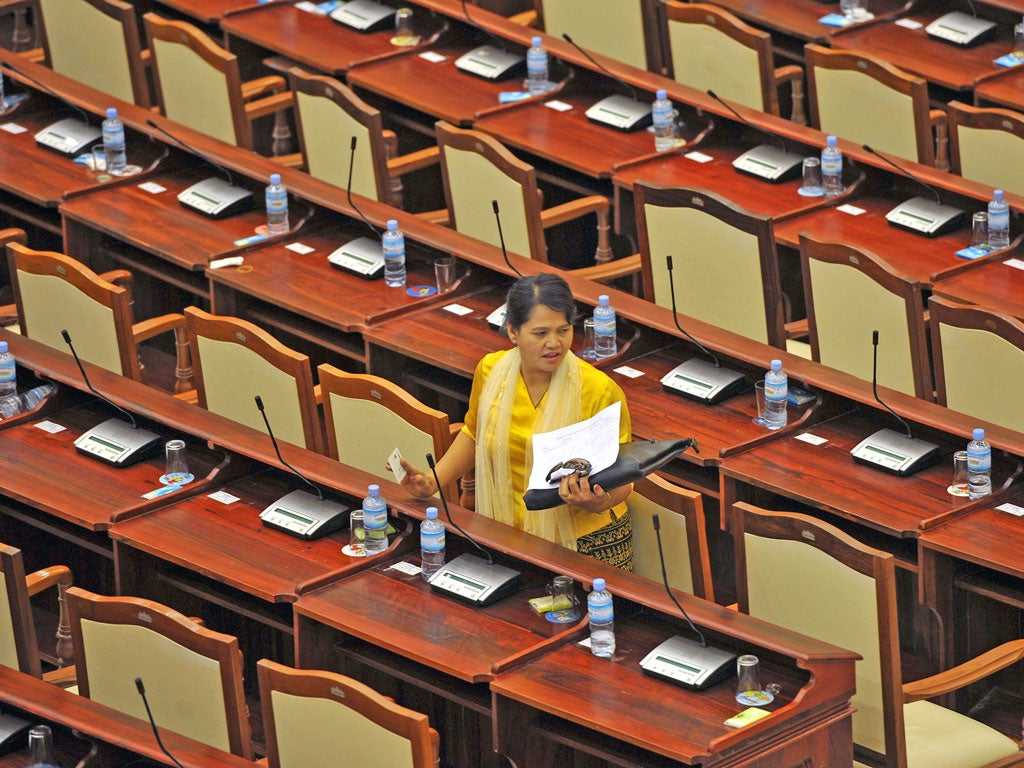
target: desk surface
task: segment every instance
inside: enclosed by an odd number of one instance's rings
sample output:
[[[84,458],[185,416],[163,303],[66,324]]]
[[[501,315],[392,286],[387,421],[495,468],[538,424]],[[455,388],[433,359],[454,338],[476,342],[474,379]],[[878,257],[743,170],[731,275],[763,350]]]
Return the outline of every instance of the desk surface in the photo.
[[[165,6],[194,19],[203,24],[212,25],[217,24],[225,13],[249,8],[258,7],[258,0],[157,0],[159,4]]]
[[[788,0],[782,3],[766,3],[761,0],[712,0],[713,4],[725,8],[751,24],[798,38],[803,41],[826,42],[837,28],[824,25],[818,21],[824,16],[833,12],[838,12],[838,6],[813,0]],[[872,0],[871,11],[877,15],[895,11],[904,5],[904,0]]]
[[[994,106],[1007,108],[1018,111],[1024,110],[1024,67],[1018,67],[978,84],[974,91],[975,105],[982,107]]]
[[[1020,249],[989,258],[983,263],[974,263],[935,282],[932,288],[933,294],[957,301],[974,304],[1024,320],[1024,274],[1016,260],[1020,258]],[[1012,260],[1011,264],[1004,263]]]
[[[925,27],[951,8],[945,6],[941,9],[929,8],[901,17],[919,22],[924,26],[917,29],[908,29],[892,19],[851,29],[834,34],[829,42],[832,47],[861,51],[880,58],[898,68],[921,77],[934,84],[956,91],[971,91],[978,80],[998,74],[1001,70],[993,61],[1011,50],[1013,38],[1012,29],[1003,24],[999,26],[995,39],[967,48],[936,40],[927,35]]]

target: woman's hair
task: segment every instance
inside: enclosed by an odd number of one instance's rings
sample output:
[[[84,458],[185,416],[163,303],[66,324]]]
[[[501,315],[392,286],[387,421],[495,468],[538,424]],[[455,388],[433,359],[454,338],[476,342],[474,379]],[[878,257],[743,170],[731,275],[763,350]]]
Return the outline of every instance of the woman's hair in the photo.
[[[563,278],[553,273],[540,273],[519,278],[508,291],[506,302],[506,324],[517,330],[525,323],[536,306],[543,305],[554,311],[564,314],[568,323],[573,325],[576,320],[576,304],[569,287]]]

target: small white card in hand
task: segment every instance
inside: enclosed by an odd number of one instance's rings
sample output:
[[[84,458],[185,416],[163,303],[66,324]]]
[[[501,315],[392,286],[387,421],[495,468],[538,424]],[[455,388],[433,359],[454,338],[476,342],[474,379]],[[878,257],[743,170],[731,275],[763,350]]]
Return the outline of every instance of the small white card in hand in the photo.
[[[407,473],[401,464],[402,456],[398,447],[396,447],[389,457],[388,462],[389,467],[395,476],[397,482],[401,484],[407,474]]]

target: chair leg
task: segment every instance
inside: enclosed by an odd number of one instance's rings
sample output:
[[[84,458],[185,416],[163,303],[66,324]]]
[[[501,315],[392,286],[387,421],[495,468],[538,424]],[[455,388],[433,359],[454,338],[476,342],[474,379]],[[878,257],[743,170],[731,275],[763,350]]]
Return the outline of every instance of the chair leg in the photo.
[[[804,101],[803,82],[801,78],[796,78],[792,81],[791,96],[792,104],[791,121],[798,125],[807,126],[807,121]]]
[[[272,155],[275,157],[288,154],[292,151],[292,132],[287,120],[285,110],[280,110],[275,113],[272,135]]]
[[[597,212],[597,221],[598,243],[595,255],[595,262],[599,264],[611,261],[613,257],[610,241],[610,217],[608,212]]]
[[[939,122],[936,126],[936,155],[935,164],[937,169],[944,171],[950,171],[950,166],[948,148],[948,130],[945,122]]]
[[[178,328],[174,329],[176,356],[175,381],[174,389],[175,393],[187,392],[194,388],[192,363],[188,337],[184,328]]]
[[[58,582],[59,620],[56,635],[56,655],[60,667],[65,667],[74,663],[73,649],[69,613],[65,597],[65,591],[71,584],[70,576],[66,582],[62,581]]]

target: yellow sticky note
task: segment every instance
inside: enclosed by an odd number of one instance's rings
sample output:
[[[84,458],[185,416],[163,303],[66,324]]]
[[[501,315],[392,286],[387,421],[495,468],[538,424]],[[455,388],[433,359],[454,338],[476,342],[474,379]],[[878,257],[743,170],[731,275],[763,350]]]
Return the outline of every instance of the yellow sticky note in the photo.
[[[725,725],[731,727],[742,727],[753,723],[761,719],[770,715],[771,713],[763,709],[753,707],[749,707],[724,721]]]

